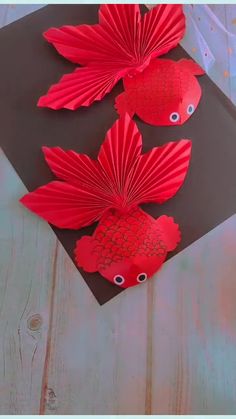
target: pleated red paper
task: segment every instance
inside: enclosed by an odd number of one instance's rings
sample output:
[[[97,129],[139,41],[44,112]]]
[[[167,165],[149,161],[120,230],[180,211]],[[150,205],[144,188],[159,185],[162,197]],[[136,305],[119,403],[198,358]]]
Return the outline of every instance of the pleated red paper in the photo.
[[[191,151],[191,141],[184,139],[174,142],[170,142],[163,146],[154,148],[145,154],[141,154],[142,138],[135,123],[126,114],[123,118],[119,119],[107,133],[105,140],[100,149],[97,160],[93,160],[89,157],[71,150],[67,151],[57,147],[53,148],[43,147],[46,162],[59,180],[51,182],[24,196],[21,201],[26,207],[46,220],[59,228],[79,229],[99,220],[99,223],[92,236],[85,236],[77,242],[75,254],[77,264],[85,270],[91,272],[99,271],[105,278],[125,288],[140,283],[149,278],[157,271],[164,261],[168,252],[174,249],[180,240],[180,233],[177,225],[172,218],[164,215],[156,220],[139,208],[140,203],[151,202],[162,203],[174,196],[183,183],[188,169]]]
[[[182,124],[194,112],[200,99],[201,91],[199,84],[194,76],[203,74],[202,69],[191,60],[184,60],[177,64],[156,58],[166,53],[171,49],[175,47],[183,36],[185,28],[185,20],[181,5],[158,5],[150,11],[141,16],[139,5],[127,4],[109,4],[100,6],[99,15],[99,23],[94,25],[64,26],[60,28],[51,28],[43,34],[48,42],[52,43],[59,53],[67,59],[84,67],[76,68],[74,72],[63,76],[58,83],[52,86],[46,94],[39,99],[38,106],[56,109],[66,108],[74,111],[81,106],[89,106],[95,101],[101,100],[122,77],[124,81],[125,93],[117,98],[116,108],[121,115],[127,112],[132,116],[135,112],[145,121],[151,124],[160,125]]]

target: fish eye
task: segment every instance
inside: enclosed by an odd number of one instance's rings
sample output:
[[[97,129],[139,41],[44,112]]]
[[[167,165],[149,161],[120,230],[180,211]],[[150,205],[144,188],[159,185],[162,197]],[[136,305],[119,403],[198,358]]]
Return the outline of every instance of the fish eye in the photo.
[[[169,118],[171,122],[172,122],[174,123],[179,121],[180,117],[179,113],[178,112],[175,112],[171,113]]]
[[[144,280],[145,282],[147,278],[147,274],[145,273],[140,273],[137,277],[137,281],[140,283],[144,282]]]
[[[187,113],[190,115],[194,112],[195,108],[193,104],[189,104],[187,108]]]
[[[114,283],[118,285],[122,285],[125,281],[125,278],[121,275],[115,275],[113,279]]]

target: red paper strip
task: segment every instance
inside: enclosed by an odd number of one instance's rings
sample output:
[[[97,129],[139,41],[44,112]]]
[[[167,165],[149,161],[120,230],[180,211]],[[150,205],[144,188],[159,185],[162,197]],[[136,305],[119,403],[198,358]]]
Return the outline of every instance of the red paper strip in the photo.
[[[192,114],[196,108],[201,96],[201,90],[195,76],[205,73],[193,60],[182,60],[177,63],[169,60],[155,59],[175,47],[183,36],[185,28],[185,20],[181,5],[159,5],[141,17],[139,5],[126,4],[120,5],[101,5],[99,12],[99,23],[95,25],[65,26],[58,28],[50,28],[44,35],[48,42],[52,43],[59,53],[69,60],[84,67],[76,69],[73,73],[63,76],[58,83],[52,86],[46,95],[39,99],[38,106],[56,109],[66,108],[74,111],[81,106],[89,106],[95,101],[101,100],[122,77],[124,81],[125,92],[116,99],[116,107],[120,115],[127,112],[131,115],[137,113],[139,117],[150,124],[159,125],[174,125],[184,123]]]
[[[156,220],[139,208],[139,204],[146,202],[153,202],[162,203],[174,196],[183,183],[189,166],[191,150],[191,141],[185,139],[175,142],[170,142],[163,146],[154,148],[145,154],[141,154],[142,138],[135,123],[126,114],[123,118],[119,119],[107,133],[105,140],[100,149],[97,160],[93,160],[86,155],[79,154],[71,150],[66,151],[58,147],[53,148],[43,147],[46,161],[53,172],[60,180],[51,182],[24,196],[21,201],[26,207],[54,225],[61,228],[78,229],[99,220],[99,223],[92,236],[85,236],[77,242],[75,254],[77,264],[85,270],[91,272],[99,271],[105,278],[125,288],[140,283],[149,278],[159,269],[166,257],[168,251],[174,250],[180,239],[180,233],[172,218],[163,215]]]

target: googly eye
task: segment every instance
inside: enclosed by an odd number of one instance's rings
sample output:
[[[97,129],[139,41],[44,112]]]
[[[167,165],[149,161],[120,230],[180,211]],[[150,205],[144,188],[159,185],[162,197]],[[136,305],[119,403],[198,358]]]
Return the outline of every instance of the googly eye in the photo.
[[[179,121],[180,117],[179,113],[178,112],[175,112],[171,113],[169,118],[171,122],[172,122],[174,123]]]
[[[195,108],[193,104],[189,104],[187,108],[187,113],[190,115],[194,112]]]
[[[121,275],[115,275],[113,279],[114,283],[118,285],[122,285],[125,281],[125,278]]]
[[[137,281],[140,283],[145,282],[147,278],[147,274],[145,273],[140,273],[137,277]]]

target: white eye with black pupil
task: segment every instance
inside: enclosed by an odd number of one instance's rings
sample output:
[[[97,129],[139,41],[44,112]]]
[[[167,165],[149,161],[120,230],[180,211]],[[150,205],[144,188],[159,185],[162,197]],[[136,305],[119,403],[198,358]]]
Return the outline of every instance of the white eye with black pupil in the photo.
[[[113,279],[114,283],[118,285],[122,285],[125,281],[125,278],[121,275],[115,275]]]
[[[195,109],[193,104],[189,104],[187,108],[187,112],[190,116],[194,111]]]
[[[147,274],[145,273],[140,273],[137,277],[137,281],[141,283],[145,281],[146,281],[147,277]]]
[[[179,113],[177,112],[173,112],[172,114],[171,112],[169,119],[170,117],[170,121],[174,123],[179,121],[180,117]]]

